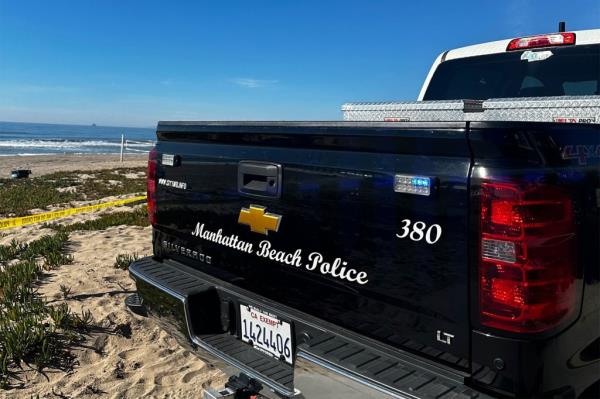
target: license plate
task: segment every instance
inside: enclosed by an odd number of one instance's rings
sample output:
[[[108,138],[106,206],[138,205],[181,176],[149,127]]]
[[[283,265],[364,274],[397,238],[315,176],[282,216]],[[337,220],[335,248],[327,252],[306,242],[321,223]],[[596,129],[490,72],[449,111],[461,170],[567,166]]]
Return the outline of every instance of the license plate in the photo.
[[[276,316],[248,305],[240,305],[241,337],[242,341],[250,344],[258,350],[276,358],[284,360],[288,363],[292,365],[292,344],[290,323],[281,320]]]

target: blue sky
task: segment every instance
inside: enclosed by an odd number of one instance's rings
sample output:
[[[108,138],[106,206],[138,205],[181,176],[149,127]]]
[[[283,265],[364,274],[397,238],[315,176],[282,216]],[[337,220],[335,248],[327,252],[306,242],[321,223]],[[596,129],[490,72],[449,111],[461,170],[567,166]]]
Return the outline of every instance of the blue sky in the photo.
[[[106,1],[53,1],[0,0],[0,120],[33,122],[97,124],[125,126],[154,126],[157,120],[221,119],[282,120],[333,120],[341,118],[339,106],[346,101],[408,100],[415,99],[433,58],[446,49],[481,42],[524,35],[556,31],[558,20],[565,20],[570,30],[600,28],[600,0],[562,1],[552,0],[466,1],[286,1]]]

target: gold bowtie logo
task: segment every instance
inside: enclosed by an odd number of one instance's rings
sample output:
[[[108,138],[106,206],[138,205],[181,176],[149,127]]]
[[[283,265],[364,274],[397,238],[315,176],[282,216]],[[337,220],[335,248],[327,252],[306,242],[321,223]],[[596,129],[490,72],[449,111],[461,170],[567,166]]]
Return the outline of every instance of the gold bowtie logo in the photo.
[[[277,233],[282,216],[265,212],[266,208],[258,205],[250,205],[250,209],[242,208],[239,215],[238,223],[250,226],[252,232],[268,235],[268,231],[273,231]]]

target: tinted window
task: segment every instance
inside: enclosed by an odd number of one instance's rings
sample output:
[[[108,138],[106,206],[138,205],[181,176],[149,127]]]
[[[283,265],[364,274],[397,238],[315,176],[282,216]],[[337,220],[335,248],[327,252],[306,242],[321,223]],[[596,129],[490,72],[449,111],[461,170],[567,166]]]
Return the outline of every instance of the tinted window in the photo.
[[[541,60],[531,61],[522,58],[524,51],[510,52],[445,61],[439,65],[432,78],[423,100],[470,99],[479,99],[484,100],[490,98],[553,96],[576,95],[600,95],[600,45],[587,45],[557,48],[550,48],[533,50],[534,53],[546,52]]]

